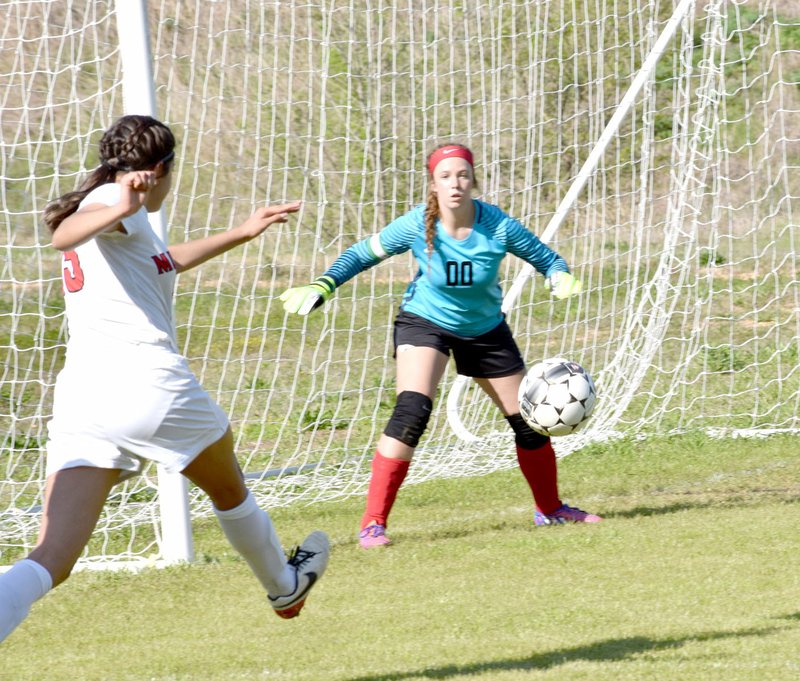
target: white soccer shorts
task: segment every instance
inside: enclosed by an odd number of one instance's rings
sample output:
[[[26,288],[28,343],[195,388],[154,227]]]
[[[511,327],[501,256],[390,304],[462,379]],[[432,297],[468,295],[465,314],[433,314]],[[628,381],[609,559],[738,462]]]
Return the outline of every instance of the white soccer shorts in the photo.
[[[52,420],[48,424],[47,475],[63,469],[84,466],[121,469],[120,481],[141,473],[149,461],[163,465],[168,472],[180,472],[204,450],[223,436],[229,425],[228,417],[200,385],[184,358],[178,354],[164,349],[144,349],[140,346],[129,356],[84,356],[82,361],[68,359],[56,382]]]

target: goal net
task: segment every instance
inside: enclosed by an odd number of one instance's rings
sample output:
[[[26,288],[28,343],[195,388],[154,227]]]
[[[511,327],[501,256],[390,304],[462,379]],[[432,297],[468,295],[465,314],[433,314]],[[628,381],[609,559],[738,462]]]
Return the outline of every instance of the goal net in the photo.
[[[374,446],[393,408],[392,320],[415,267],[409,255],[392,258],[340,288],[326,306],[307,318],[285,316],[277,295],[320,275],[344,249],[425,199],[424,155],[442,140],[466,142],[475,152],[479,194],[541,234],[589,157],[679,4],[676,0],[416,0],[310,3],[257,0],[189,2],[149,0],[148,18],[158,116],[176,131],[178,149],[166,218],[172,243],[235,226],[258,205],[303,199],[301,213],[260,239],[180,276],[175,304],[179,341],[200,380],[230,416],[241,462],[252,490],[267,507],[330,500],[365,492]],[[585,284],[581,296],[557,304],[514,256],[506,257],[501,274],[504,289],[519,285],[507,317],[528,363],[559,354],[582,363],[594,376],[600,398],[588,429],[554,443],[560,457],[598,440],[663,433],[765,434],[798,429],[800,310],[797,215],[800,210],[800,9],[794,0],[707,0],[691,5],[550,242]],[[0,565],[9,564],[33,546],[41,514],[46,428],[66,340],[59,260],[40,217],[47,201],[70,190],[98,163],[96,148],[101,132],[124,111],[124,83],[114,2],[100,0],[0,0],[0,249]],[[516,465],[511,434],[498,411],[450,367],[408,478],[410,483],[437,477],[476,475]],[[149,559],[162,553],[157,474],[153,469],[114,490],[82,563]],[[210,514],[208,500],[192,488],[188,497],[193,518]]]

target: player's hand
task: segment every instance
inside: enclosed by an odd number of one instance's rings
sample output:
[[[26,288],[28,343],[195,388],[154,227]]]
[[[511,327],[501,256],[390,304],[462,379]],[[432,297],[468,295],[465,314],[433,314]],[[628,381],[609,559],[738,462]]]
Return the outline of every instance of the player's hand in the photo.
[[[323,304],[331,295],[335,288],[335,282],[329,277],[321,277],[308,285],[289,289],[283,292],[279,298],[283,303],[283,307],[286,312],[301,315],[306,315]]]
[[[154,171],[145,170],[126,172],[120,179],[121,193],[119,206],[124,210],[123,218],[135,214],[146,202],[148,192],[158,184],[158,179]]]
[[[257,209],[240,227],[249,239],[255,238],[261,234],[271,225],[277,223],[284,223],[288,221],[289,214],[294,213],[300,210],[301,204],[300,200],[295,202],[273,206],[266,206]]]
[[[582,290],[582,283],[568,272],[555,272],[545,280],[545,286],[551,291],[551,295],[558,300],[562,300],[574,295],[579,294]]]

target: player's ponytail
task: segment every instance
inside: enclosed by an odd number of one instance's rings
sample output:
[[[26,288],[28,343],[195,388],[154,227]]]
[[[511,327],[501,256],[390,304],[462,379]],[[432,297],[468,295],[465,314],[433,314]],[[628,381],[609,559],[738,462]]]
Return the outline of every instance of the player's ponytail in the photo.
[[[101,185],[113,182],[118,172],[127,172],[153,168],[159,163],[163,164],[163,174],[168,174],[174,155],[175,139],[170,129],[164,124],[149,116],[130,115],[121,117],[105,132],[99,143],[100,164],[86,179],[77,190],[65,194],[49,203],[45,208],[43,218],[45,225],[53,232],[57,229],[61,222],[76,211],[81,201],[92,191]]]
[[[44,210],[43,219],[46,226],[53,232],[57,229],[61,222],[76,211],[80,203],[86,195],[97,187],[114,181],[116,172],[105,166],[101,165],[91,173],[78,190],[67,193],[47,204]]]

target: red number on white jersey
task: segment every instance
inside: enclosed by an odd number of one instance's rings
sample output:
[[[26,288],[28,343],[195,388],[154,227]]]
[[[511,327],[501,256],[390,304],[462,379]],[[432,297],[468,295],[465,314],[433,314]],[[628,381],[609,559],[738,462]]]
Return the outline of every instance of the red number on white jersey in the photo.
[[[63,277],[65,292],[76,292],[82,290],[84,283],[84,274],[80,264],[78,254],[74,251],[65,251],[63,255]]]

